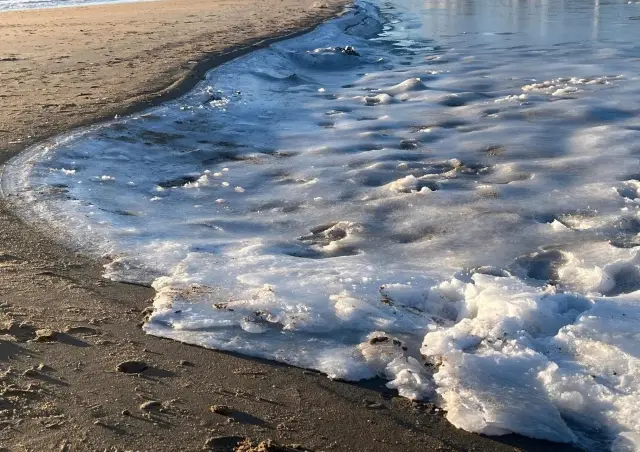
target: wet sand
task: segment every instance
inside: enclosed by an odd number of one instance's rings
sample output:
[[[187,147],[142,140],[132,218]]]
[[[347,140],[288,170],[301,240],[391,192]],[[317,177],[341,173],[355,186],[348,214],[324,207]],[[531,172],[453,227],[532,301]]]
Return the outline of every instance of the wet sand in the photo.
[[[322,375],[269,362],[208,350],[147,336],[139,327],[153,295],[151,289],[102,280],[100,264],[59,246],[45,234],[21,222],[0,204],[0,451],[69,451],[118,450],[163,451],[227,450],[240,439],[271,440],[312,450],[370,451],[448,451],[571,450],[565,447],[518,437],[486,438],[457,430],[431,404],[412,404],[375,381],[358,385],[331,381]],[[223,1],[170,1],[0,13],[0,164],[32,143],[69,129],[144,108],[177,95],[192,87],[207,69],[273,39],[300,32],[342,11],[343,0],[315,4],[310,0]],[[136,375],[116,371],[118,364],[128,360],[143,360],[149,367]],[[211,411],[213,405],[229,407],[223,415]]]

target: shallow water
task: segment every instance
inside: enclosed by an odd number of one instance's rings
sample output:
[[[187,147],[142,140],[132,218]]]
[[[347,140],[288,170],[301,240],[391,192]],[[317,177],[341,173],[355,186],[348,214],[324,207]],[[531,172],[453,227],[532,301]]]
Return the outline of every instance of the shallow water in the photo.
[[[9,164],[1,183],[20,215],[55,231],[64,241],[105,258],[107,278],[153,285],[157,292],[153,313],[145,327],[150,334],[320,370],[333,378],[356,380],[381,375],[405,397],[437,400],[457,427],[488,434],[515,433],[578,445],[591,450],[634,450],[640,442],[640,278],[639,257],[640,122],[639,109],[640,5],[623,2],[543,2],[453,1],[419,2],[398,0],[367,4],[305,36],[271,46],[217,68],[191,94],[149,112],[59,139],[58,144],[34,148]]]
[[[64,7],[79,6],[83,6],[95,4],[118,3],[138,1],[150,1],[148,0],[0,0],[0,12],[14,10],[35,9]]]

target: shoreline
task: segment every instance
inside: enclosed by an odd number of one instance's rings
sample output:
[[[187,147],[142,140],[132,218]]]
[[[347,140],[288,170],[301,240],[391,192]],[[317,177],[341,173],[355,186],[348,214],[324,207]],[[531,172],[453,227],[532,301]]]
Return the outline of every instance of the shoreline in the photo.
[[[206,73],[219,66],[249,53],[269,46],[280,41],[294,38],[305,34],[316,28],[320,24],[312,24],[288,34],[284,34],[266,38],[249,39],[247,43],[222,52],[206,55],[174,82],[156,92],[138,94],[131,98],[129,103],[113,109],[114,115],[110,114],[93,116],[89,115],[79,120],[74,124],[64,128],[57,128],[50,132],[36,136],[29,136],[26,140],[19,143],[13,142],[7,142],[10,151],[0,150],[0,167],[4,167],[9,160],[35,146],[41,146],[62,135],[72,134],[76,131],[92,127],[98,127],[102,124],[111,122],[116,117],[128,116],[148,110],[169,101],[180,98],[196,87],[198,83],[202,82]],[[342,14],[342,12],[321,21],[329,20]],[[126,3],[134,3],[140,0],[132,0]],[[163,0],[141,0],[150,2]],[[74,6],[68,6],[64,8],[74,8]],[[105,5],[100,3],[95,6]]]
[[[100,1],[84,4],[77,4],[50,6],[36,7],[8,9],[0,9],[0,14],[7,12],[14,12],[18,11],[22,12],[27,11],[31,11],[54,10],[64,8],[78,8],[96,6],[118,4],[123,3],[144,2],[148,2],[159,1],[157,0],[116,0],[112,1],[106,0],[100,0]]]
[[[223,450],[237,439],[274,440],[282,444],[298,444],[311,450],[380,451],[442,450],[513,451],[573,450],[569,447],[515,436],[488,438],[455,429],[433,405],[412,403],[387,389],[379,380],[355,384],[333,381],[320,374],[272,362],[205,349],[147,335],[139,327],[153,295],[152,289],[102,280],[100,263],[62,247],[31,225],[25,224],[0,201],[0,451],[175,450],[201,450],[208,441]],[[228,11],[218,36],[220,50],[200,53],[196,64],[189,53],[176,59],[177,47],[164,49],[170,55],[161,61],[148,61],[161,71],[163,62],[175,64],[162,70],[174,76],[172,83],[161,85],[162,77],[140,80],[142,89],[117,91],[119,82],[128,83],[126,65],[116,61],[105,75],[101,69],[87,86],[95,86],[95,80],[117,77],[106,91],[115,99],[101,104],[101,93],[77,102],[71,89],[82,94],[84,86],[70,69],[55,79],[62,90],[54,90],[42,104],[29,87],[0,92],[0,100],[7,107],[7,99],[14,99],[0,116],[0,165],[32,145],[68,131],[149,108],[186,93],[213,67],[275,41],[300,35],[339,12],[344,3],[336,1],[307,15],[311,1],[265,2],[279,19],[266,27],[283,32],[272,36],[257,31],[247,39],[243,13]],[[105,4],[55,9],[66,14],[73,11],[98,23],[103,16],[134,20],[152,2]],[[195,26],[190,49],[198,49],[208,23],[201,18],[201,8],[223,8],[200,1],[169,0],[155,3],[173,6],[155,16],[159,23],[171,20],[171,12],[183,8],[183,22],[202,20],[200,27]],[[30,10],[2,12],[0,19],[15,14],[15,28],[28,29],[26,23],[48,24],[49,29],[32,31],[46,40],[48,33],[61,34],[56,18]],[[149,367],[140,374],[128,374],[116,371],[118,364],[128,360],[143,360]],[[20,66],[24,60],[0,61],[0,82]],[[45,45],[40,51],[47,58],[74,59],[63,46],[52,54]],[[61,113],[61,120],[32,132],[49,113]],[[32,83],[50,67],[31,68]],[[10,42],[0,45],[0,58],[5,58],[6,48],[17,49]],[[212,412],[213,405],[230,407],[227,414]],[[229,45],[229,35],[242,37],[241,41]],[[111,62],[115,59],[106,50],[103,56]],[[18,121],[13,121],[12,113],[20,109]],[[242,1],[224,2],[237,7]]]
[[[279,41],[293,38],[307,33],[315,28],[321,23],[341,15],[352,5],[349,0],[334,0],[313,3],[309,0],[305,0],[300,10],[309,13],[302,16],[297,23],[271,33],[267,32],[251,35],[209,51],[197,51],[195,57],[189,55],[182,58],[170,69],[174,73],[169,83],[155,80],[147,86],[125,92],[126,99],[105,104],[101,102],[89,105],[99,111],[79,111],[78,117],[57,126],[46,127],[44,131],[33,135],[26,135],[24,130],[13,130],[5,114],[0,111],[0,165],[4,165],[8,160],[32,146],[45,143],[54,137],[108,121],[117,116],[125,116],[141,112],[182,96],[191,90],[204,79],[204,75],[212,69],[234,59]],[[41,16],[50,12],[81,12],[81,17],[87,14],[99,16],[103,9],[155,4],[181,4],[182,0],[132,0],[124,2],[103,3],[75,6],[71,5],[59,8],[40,8],[0,11],[11,22],[11,15],[15,15],[13,27],[31,25],[28,16],[32,14]],[[0,83],[23,58],[12,56],[6,57],[3,47],[14,49],[13,43],[0,44]],[[79,107],[73,103],[62,103],[62,107]],[[10,97],[0,91],[0,98],[5,104],[5,98]],[[60,96],[64,100],[72,100],[74,95]],[[230,3],[243,3],[243,0],[235,0]],[[203,4],[205,0],[199,0],[195,3]],[[101,65],[99,59],[95,64]],[[45,104],[44,108],[52,106]],[[67,54],[61,58],[68,58]]]

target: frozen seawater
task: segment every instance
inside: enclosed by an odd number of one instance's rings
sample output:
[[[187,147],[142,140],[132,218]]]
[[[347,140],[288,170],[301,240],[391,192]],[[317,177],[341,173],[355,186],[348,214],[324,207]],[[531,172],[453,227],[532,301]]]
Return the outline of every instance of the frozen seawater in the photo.
[[[640,243],[640,162],[639,79],[635,69],[640,31],[630,19],[636,5],[578,2],[503,5],[499,1],[457,2],[395,1],[377,6],[366,3],[309,34],[250,54],[216,69],[189,95],[148,112],[64,137],[23,154],[6,166],[2,187],[16,211],[74,245],[106,260],[105,273],[110,278],[153,285],[157,292],[153,313],[145,327],[150,334],[320,370],[333,378],[352,380],[382,376],[406,398],[436,400],[456,427],[492,435],[512,432],[577,445],[592,450],[636,450],[640,431],[640,264],[637,250]]]

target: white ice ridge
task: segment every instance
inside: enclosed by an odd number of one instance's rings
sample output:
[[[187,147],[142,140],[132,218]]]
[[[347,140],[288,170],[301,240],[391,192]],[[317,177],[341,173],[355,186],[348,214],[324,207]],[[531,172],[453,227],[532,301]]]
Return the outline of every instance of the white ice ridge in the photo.
[[[515,431],[533,437],[574,443],[584,431],[604,429],[614,419],[618,431],[638,432],[640,428],[640,408],[637,403],[640,380],[640,362],[637,351],[637,326],[640,319],[640,294],[588,298],[572,293],[558,293],[555,288],[535,289],[517,278],[474,274],[471,283],[452,282],[441,285],[443,298],[459,307],[459,316],[456,325],[427,333],[421,350],[425,355],[439,363],[434,379],[449,420],[459,428],[490,434],[502,434]],[[580,425],[582,430],[574,432],[568,425]]]
[[[305,36],[276,44],[212,70],[201,85],[184,97],[141,114],[60,138],[54,146],[34,148],[8,164],[2,179],[3,190],[18,214],[108,262],[104,272],[108,278],[152,285],[156,291],[153,313],[144,328],[151,334],[319,370],[336,379],[356,380],[381,376],[405,398],[436,400],[454,426],[495,435],[512,432],[577,445],[589,450],[633,450],[638,447],[640,323],[640,165],[639,78],[628,71],[635,44],[618,41],[615,49],[574,43],[532,48],[529,35],[499,35],[501,15],[482,34],[456,33],[457,19],[448,19],[436,40],[427,37],[434,10],[416,11],[417,2],[394,0],[395,7],[365,4]]]

